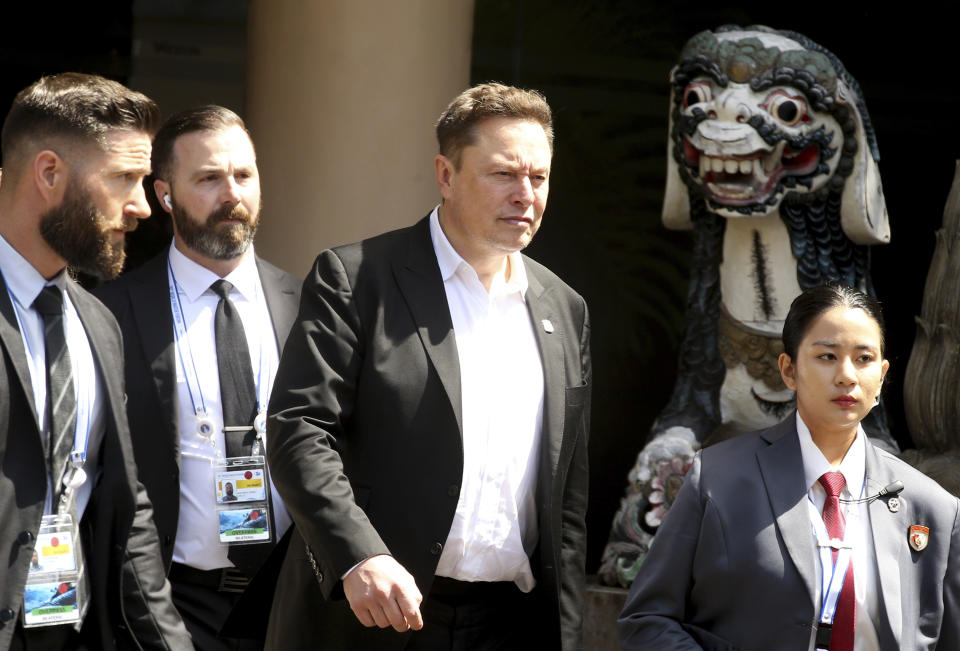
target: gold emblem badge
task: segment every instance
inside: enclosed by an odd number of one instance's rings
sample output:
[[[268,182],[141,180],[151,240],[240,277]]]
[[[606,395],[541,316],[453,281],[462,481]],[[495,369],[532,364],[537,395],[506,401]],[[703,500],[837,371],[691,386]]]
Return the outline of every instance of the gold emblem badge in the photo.
[[[921,525],[913,525],[909,526],[908,539],[911,548],[918,552],[925,549],[929,540],[929,528]]]

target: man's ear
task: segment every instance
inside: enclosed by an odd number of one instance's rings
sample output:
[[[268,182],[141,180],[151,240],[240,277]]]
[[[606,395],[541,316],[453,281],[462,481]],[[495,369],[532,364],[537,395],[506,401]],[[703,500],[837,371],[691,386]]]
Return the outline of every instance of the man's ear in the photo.
[[[37,191],[48,208],[59,205],[62,201],[68,181],[69,172],[66,162],[53,150],[43,150],[35,156],[32,168],[32,180]]]
[[[791,390],[796,391],[796,368],[789,355],[785,353],[781,353],[778,358],[778,365],[784,384]]]
[[[456,171],[452,161],[442,154],[438,154],[435,158],[435,170],[436,178],[442,198],[446,200],[451,198],[453,186],[454,178]]]
[[[158,201],[163,210],[168,213],[172,213],[172,206],[168,205],[171,201],[169,198],[171,191],[170,184],[160,179],[155,179],[153,183],[153,187]]]

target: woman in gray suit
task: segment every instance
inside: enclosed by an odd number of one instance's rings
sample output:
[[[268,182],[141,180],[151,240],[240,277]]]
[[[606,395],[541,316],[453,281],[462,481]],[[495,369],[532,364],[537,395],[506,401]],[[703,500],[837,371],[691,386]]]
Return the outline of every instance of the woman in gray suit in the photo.
[[[883,319],[878,303],[866,294],[840,284],[811,288],[795,299],[784,324],[780,371],[787,386],[796,392],[797,411],[780,424],[709,447],[697,454],[682,488],[654,540],[618,622],[623,649],[747,649],[810,650],[960,649],[960,574],[953,558],[960,550],[960,502],[920,472],[870,443],[859,424],[877,402],[889,363],[884,357]]]

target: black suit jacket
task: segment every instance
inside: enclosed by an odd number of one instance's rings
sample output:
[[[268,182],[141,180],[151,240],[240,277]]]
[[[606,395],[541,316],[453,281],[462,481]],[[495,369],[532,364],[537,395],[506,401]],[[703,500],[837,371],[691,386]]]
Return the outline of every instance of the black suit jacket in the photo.
[[[414,226],[320,254],[304,285],[300,314],[283,354],[270,405],[268,455],[277,485],[297,525],[279,578],[268,634],[268,648],[402,648],[410,634],[361,627],[344,599],[340,577],[358,562],[374,554],[390,553],[411,573],[424,596],[429,593],[437,563],[453,519],[462,478],[460,370],[453,327],[426,218]],[[580,649],[584,571],[590,383],[589,324],[585,301],[544,267],[525,257],[529,286],[526,297],[544,367],[545,393],[537,495],[539,542],[532,564],[541,601],[538,621],[543,624],[544,648]],[[315,572],[307,555],[308,545],[316,562]],[[542,326],[544,319],[553,323],[552,333]]]
[[[126,362],[125,371],[128,394],[127,410],[140,477],[154,505],[154,517],[161,542],[164,567],[169,571],[178,523],[180,499],[180,438],[178,417],[174,332],[167,273],[168,248],[136,270],[99,288],[95,293],[114,314],[123,333]],[[300,291],[300,280],[258,258],[256,262],[280,351],[294,320]]]
[[[98,648],[109,649],[132,645],[131,634],[143,648],[192,649],[190,638],[170,600],[169,586],[165,580],[150,503],[143,487],[138,482],[125,411],[120,332],[113,317],[100,303],[69,279],[66,288],[83,324],[104,385],[105,433],[100,454],[100,475],[80,524],[91,589],[91,605],[83,627],[96,639]],[[23,599],[23,591],[44,506],[47,478],[42,441],[38,426],[30,376],[17,319],[7,290],[0,291],[0,517],[3,523],[0,536],[0,649],[7,650]]]

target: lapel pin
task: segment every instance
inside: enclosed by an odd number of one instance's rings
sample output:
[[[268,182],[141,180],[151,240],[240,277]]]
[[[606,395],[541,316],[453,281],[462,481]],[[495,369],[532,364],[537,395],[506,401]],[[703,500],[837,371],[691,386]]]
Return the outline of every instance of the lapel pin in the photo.
[[[898,497],[893,497],[887,500],[887,506],[890,512],[895,513],[899,511],[900,507],[900,501]]]
[[[929,528],[921,525],[912,525],[909,527],[908,540],[911,548],[918,552],[924,550],[928,544],[929,536]]]
[[[541,321],[544,331],[548,334],[554,333],[554,327],[552,323],[549,319],[544,319]]]

